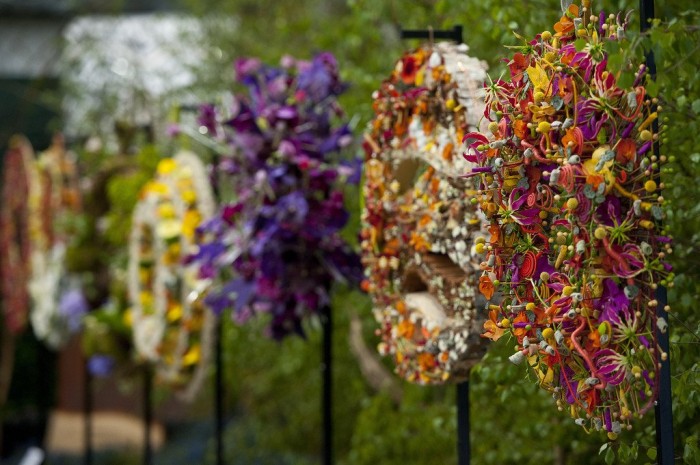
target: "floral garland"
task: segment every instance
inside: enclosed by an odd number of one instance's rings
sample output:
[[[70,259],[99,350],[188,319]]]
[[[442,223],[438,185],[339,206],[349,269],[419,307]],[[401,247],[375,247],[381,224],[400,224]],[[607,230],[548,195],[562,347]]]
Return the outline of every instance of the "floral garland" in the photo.
[[[284,57],[281,68],[266,66],[256,59],[243,59],[236,62],[237,81],[248,89],[248,95],[236,94],[230,107],[221,109],[207,104],[202,109],[200,130],[212,137],[208,141],[224,148],[217,172],[222,181],[222,194],[230,193],[232,199],[222,207],[218,215],[201,229],[206,239],[191,259],[199,264],[201,276],[211,278],[218,277],[223,283],[208,296],[207,302],[217,314],[232,308],[234,320],[242,324],[255,314],[268,314],[272,317],[267,332],[277,340],[292,333],[303,334],[302,322],[306,316],[316,314],[330,303],[329,291],[333,282],[359,282],[362,276],[359,258],[340,234],[349,216],[344,204],[343,184],[358,177],[352,163],[343,164],[337,155],[353,141],[348,125],[336,123],[343,115],[336,98],[347,88],[340,80],[335,59],[330,53],[320,53],[310,62]]]
[[[17,334],[25,328],[30,302],[27,285],[31,274],[31,249],[36,240],[41,239],[41,228],[37,221],[41,188],[31,145],[25,137],[17,135],[11,138],[8,150],[5,154],[0,217],[0,274],[2,302],[2,308],[5,315],[5,322],[10,332]]]
[[[77,214],[81,208],[76,165],[71,153],[66,152],[61,135],[57,135],[52,146],[40,155],[37,161],[37,166],[40,189],[38,210],[41,232],[34,235],[31,251],[31,274],[28,286],[32,303],[30,319],[35,335],[53,349],[57,349],[67,342],[71,334],[78,330],[81,324],[82,315],[87,312],[87,304],[75,279],[69,279],[65,269],[66,248],[70,238],[67,226],[71,215]]]
[[[608,50],[624,38],[627,20],[622,16],[591,15],[586,1],[583,8],[572,4],[554,28],[555,34],[545,31],[523,45],[508,63],[512,78],[487,85],[487,113],[491,136],[470,133],[467,159],[480,165],[471,172],[481,178],[481,188],[476,200],[490,221],[491,239],[478,247],[486,255],[479,287],[485,297],[504,296],[501,305],[491,305],[485,336],[495,340],[508,333],[517,341],[516,352],[509,359],[516,364],[524,362],[532,369],[540,386],[552,392],[559,410],[569,410],[576,423],[587,429],[604,430],[612,438],[651,408],[658,393],[657,370],[667,356],[656,343],[656,329],[665,330],[667,321],[656,317],[655,289],[673,278],[664,256],[671,252],[669,239],[661,234],[663,184],[658,182],[659,166],[666,158],[654,155],[652,147],[657,138],[652,123],[658,116],[645,88],[646,70],[642,65],[626,76],[608,63]]]
[[[210,353],[211,339],[214,322],[213,315],[205,310],[204,299],[209,283],[197,277],[197,271],[193,266],[183,266],[183,258],[194,250],[197,238],[196,230],[203,220],[214,215],[215,205],[205,168],[195,154],[183,152],[173,158],[162,160],[158,165],[156,178],[144,187],[141,198],[135,208],[129,245],[128,290],[132,307],[131,320],[136,351],[145,360],[156,364],[157,375],[163,382],[180,387],[185,398],[192,398],[203,382]]]
[[[480,234],[483,224],[469,198],[475,194],[475,185],[459,177],[470,165],[461,156],[461,140],[467,132],[476,128],[483,109],[483,92],[481,87],[486,77],[485,64],[466,55],[467,46],[446,44],[422,47],[406,54],[397,62],[394,72],[373,95],[375,116],[365,137],[366,161],[363,195],[365,202],[362,218],[362,248],[366,279],[362,287],[371,294],[382,339],[378,352],[394,357],[397,373],[407,380],[423,384],[465,380],[472,365],[482,357],[484,348],[479,334],[483,321],[476,312],[475,295],[478,261],[474,261],[473,243]]]

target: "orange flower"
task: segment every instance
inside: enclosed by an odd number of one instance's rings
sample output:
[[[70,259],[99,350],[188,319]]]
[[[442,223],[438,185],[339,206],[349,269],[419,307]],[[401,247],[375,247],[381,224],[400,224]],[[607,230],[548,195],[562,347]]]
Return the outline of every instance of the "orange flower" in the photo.
[[[403,300],[399,300],[396,304],[395,306],[397,311],[402,315],[406,313],[406,305],[404,301]]]
[[[430,245],[427,241],[422,235],[412,231],[411,235],[410,244],[416,251],[421,252],[429,251]]]
[[[521,119],[519,119],[514,121],[513,127],[515,135],[521,140],[526,139],[527,133],[528,135],[527,123]]]
[[[430,184],[430,192],[433,194],[437,194],[439,190],[440,184],[440,180],[437,178],[432,178]]]
[[[495,287],[488,275],[482,275],[479,279],[479,284],[478,286],[479,290],[486,299],[489,300],[491,299],[495,291]]]
[[[414,83],[417,72],[419,69],[421,64],[418,57],[414,55],[406,55],[401,60],[402,67],[401,65],[400,78],[405,84],[410,85]]]
[[[431,369],[436,366],[435,358],[432,354],[428,353],[422,353],[417,356],[418,363],[421,371],[427,371]]]
[[[513,327],[514,325],[513,333],[517,338],[519,343],[522,343],[523,337],[527,335],[528,330],[524,327],[517,327],[515,323],[523,323],[529,321],[525,312],[521,311],[513,320]]]
[[[397,331],[399,336],[407,339],[412,339],[414,334],[415,328],[414,324],[409,321],[408,319],[404,319],[397,327]]]
[[[627,138],[619,141],[616,148],[616,160],[620,163],[626,163],[635,159],[636,153],[636,144],[634,140]]]
[[[564,147],[568,146],[569,142],[573,142],[572,151],[580,155],[582,154],[584,142],[583,137],[582,131],[577,127],[568,129],[561,142]]]
[[[601,175],[592,174],[588,174],[586,178],[586,183],[591,185],[592,186],[594,191],[598,191],[597,190],[600,184],[604,181],[604,177]]]
[[[500,229],[498,225],[496,224],[491,224],[488,229],[491,234],[490,241],[491,244],[497,244],[500,240]]]
[[[361,290],[366,293],[369,293],[372,288],[370,281],[366,279],[364,279],[361,283]]]
[[[445,146],[442,153],[442,157],[443,159],[448,161],[452,160],[453,156],[454,144],[450,142]]]
[[[591,331],[588,336],[590,347],[595,348],[600,348],[601,346],[600,339],[600,335],[598,331]]]
[[[568,36],[572,34],[574,30],[574,24],[573,19],[579,16],[579,9],[577,5],[571,4],[568,8],[566,13],[561,17],[560,21],[555,24],[554,28],[556,32],[555,35],[557,37]]]
[[[424,227],[428,225],[432,220],[432,217],[428,214],[424,214],[420,219],[418,225],[419,223],[419,227]]]
[[[485,321],[484,325],[485,332],[481,336],[485,338],[488,338],[496,342],[506,331],[502,328],[498,327],[497,323],[498,311],[498,306],[489,311],[489,319]]]
[[[587,406],[586,409],[588,413],[593,412],[598,404],[600,398],[599,393],[597,389],[587,389],[579,394],[580,399],[586,402]]]
[[[399,243],[398,239],[393,239],[387,243],[384,247],[383,253],[386,255],[390,255],[393,256],[398,254],[399,248]]]

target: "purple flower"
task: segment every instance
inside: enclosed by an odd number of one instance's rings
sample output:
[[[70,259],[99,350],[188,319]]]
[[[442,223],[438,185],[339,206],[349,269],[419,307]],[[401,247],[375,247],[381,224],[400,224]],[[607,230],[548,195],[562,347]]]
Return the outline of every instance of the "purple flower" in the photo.
[[[88,369],[91,374],[97,377],[105,377],[109,376],[112,372],[115,366],[115,361],[113,357],[109,355],[99,354],[90,357],[87,363]]]
[[[267,333],[277,338],[294,333],[302,334],[301,320],[327,303],[329,289],[334,281],[357,285],[363,275],[359,257],[339,235],[349,217],[343,197],[343,181],[359,181],[359,159],[341,161],[340,154],[353,141],[348,125],[342,123],[343,113],[336,98],[347,87],[340,79],[335,57],[323,52],[308,63],[285,56],[282,68],[266,66],[256,59],[239,60],[236,64],[236,79],[247,88],[248,95],[236,95],[234,108],[225,113],[233,115],[219,129],[223,132],[216,138],[232,147],[230,155],[223,157],[216,169],[224,191],[231,191],[237,202],[224,205],[215,218],[198,229],[205,241],[188,261],[198,265],[201,276],[223,280],[220,286],[209,293],[206,302],[217,314],[231,309],[234,320],[241,323],[257,313],[268,313],[273,315]]]
[[[204,104],[200,106],[199,113],[197,121],[199,125],[205,127],[211,136],[217,136],[217,118],[216,109],[214,105],[210,104]]]
[[[81,326],[83,316],[89,312],[89,306],[82,291],[76,287],[71,287],[60,296],[58,311],[66,320],[69,331],[73,333],[78,331]]]
[[[605,200],[596,210],[596,215],[599,222],[607,226],[615,226],[613,225],[622,223],[620,198],[613,196],[606,196]]]
[[[618,385],[623,382],[627,373],[627,369],[625,365],[625,358],[618,353],[610,349],[603,349],[596,353],[594,362],[598,369],[597,374],[607,383],[614,386]]]
[[[601,309],[601,313],[599,317],[599,322],[607,321],[614,323],[615,321],[619,321],[619,312],[627,310],[631,301],[625,296],[624,292],[613,279],[607,278],[603,281],[604,289],[602,295],[596,307]]]

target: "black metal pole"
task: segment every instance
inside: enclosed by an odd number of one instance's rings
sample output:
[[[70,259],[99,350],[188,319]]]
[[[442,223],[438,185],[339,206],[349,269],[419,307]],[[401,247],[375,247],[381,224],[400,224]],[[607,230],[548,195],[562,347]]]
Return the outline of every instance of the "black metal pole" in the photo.
[[[83,407],[84,423],[84,465],[93,465],[93,450],[92,446],[93,428],[92,416],[93,408],[93,377],[90,371],[86,360],[84,364],[84,403]]]
[[[656,434],[657,446],[657,463],[660,465],[672,465],[674,462],[674,444],[671,387],[670,357],[661,362],[661,366],[659,375],[659,395],[655,407]],[[657,317],[662,317],[666,320],[668,320],[664,307],[667,305],[666,287],[659,287],[656,294],[656,298],[658,302],[657,311]],[[664,353],[669,354],[669,333],[668,328],[663,332],[657,328],[657,338],[659,346]]]
[[[223,465],[224,461],[223,448],[224,408],[223,403],[223,379],[222,320],[220,316],[216,317],[215,336],[215,396],[214,415],[215,417],[216,465]]]
[[[463,43],[463,28],[461,25],[457,25],[451,30],[432,30],[428,29],[422,30],[417,30],[401,29],[401,39],[446,39],[451,40],[458,44]]]
[[[151,426],[153,418],[152,401],[152,368],[147,364],[143,369],[143,422],[144,432],[143,465],[152,465],[152,461]]]
[[[458,465],[469,465],[471,453],[470,442],[470,417],[469,380],[456,384],[457,418],[457,445]]]
[[[332,465],[333,461],[332,399],[332,312],[330,306],[326,305],[321,310],[321,319],[323,336],[322,349],[322,363],[321,367],[323,388],[322,403],[323,432],[322,437],[322,465]]]
[[[659,374],[659,393],[655,408],[657,451],[657,464],[662,465],[672,465],[674,461],[674,448],[673,425],[671,386],[670,357],[665,360],[661,360],[661,366]],[[640,29],[643,33],[651,27],[651,20],[655,17],[653,0],[640,0]],[[657,303],[656,316],[668,321],[665,308],[667,304],[667,295],[665,287],[658,287],[656,294]],[[658,344],[663,353],[669,354],[669,327],[662,331],[657,327],[656,332]],[[646,57],[647,71],[652,79],[656,79],[656,67],[654,53],[650,51]],[[652,131],[657,136],[659,132],[658,118],[653,122]],[[659,155],[659,143],[657,139],[653,146],[653,153]]]

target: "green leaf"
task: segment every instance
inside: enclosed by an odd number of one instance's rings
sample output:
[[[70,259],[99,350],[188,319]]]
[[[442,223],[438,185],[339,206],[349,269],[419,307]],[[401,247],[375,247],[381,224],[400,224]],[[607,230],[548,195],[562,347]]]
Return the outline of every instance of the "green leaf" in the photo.
[[[657,455],[657,449],[654,447],[652,447],[648,449],[646,454],[649,459],[654,460],[656,459]]]
[[[620,88],[626,89],[632,87],[632,86],[634,82],[634,76],[632,73],[626,72],[621,74],[619,78],[617,83]]]
[[[577,39],[574,43],[575,47],[577,51],[581,51],[585,48],[586,44],[587,44],[585,39]]]
[[[648,79],[646,85],[647,94],[652,97],[657,97],[659,92],[658,85],[654,80],[650,79]]]
[[[699,114],[700,114],[700,99],[695,99],[697,100],[694,100],[691,106],[692,109],[694,113]]]
[[[605,456],[605,463],[609,465],[611,465],[615,463],[615,453],[613,449],[609,448],[606,453]]]

